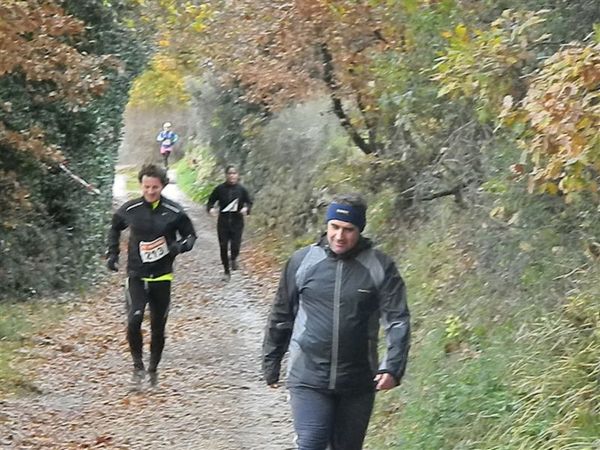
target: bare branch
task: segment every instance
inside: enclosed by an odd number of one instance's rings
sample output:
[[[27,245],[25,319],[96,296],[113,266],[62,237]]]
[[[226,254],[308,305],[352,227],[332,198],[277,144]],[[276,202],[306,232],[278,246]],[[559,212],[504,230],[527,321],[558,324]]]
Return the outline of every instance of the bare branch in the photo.
[[[420,197],[419,200],[424,201],[429,201],[447,196],[453,195],[455,198],[455,202],[461,206],[467,208],[463,198],[462,193],[462,189],[469,185],[465,182],[464,182],[450,189],[445,190],[434,193],[424,197]]]
[[[366,142],[350,121],[343,107],[342,102],[337,94],[338,90],[338,85],[334,76],[334,70],[332,56],[326,43],[320,43],[320,49],[323,61],[323,79],[330,92],[330,97],[332,101],[334,114],[338,117],[343,128],[347,131],[355,145],[366,154],[370,154],[374,152],[374,148],[370,142]]]

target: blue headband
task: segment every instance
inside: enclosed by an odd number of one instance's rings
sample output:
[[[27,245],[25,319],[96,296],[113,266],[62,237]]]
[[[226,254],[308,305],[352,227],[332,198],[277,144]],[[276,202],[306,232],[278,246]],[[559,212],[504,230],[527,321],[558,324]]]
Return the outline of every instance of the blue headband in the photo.
[[[326,222],[333,220],[338,220],[351,223],[357,227],[360,232],[364,230],[366,223],[366,211],[363,207],[336,203],[332,202],[327,209],[326,218]]]

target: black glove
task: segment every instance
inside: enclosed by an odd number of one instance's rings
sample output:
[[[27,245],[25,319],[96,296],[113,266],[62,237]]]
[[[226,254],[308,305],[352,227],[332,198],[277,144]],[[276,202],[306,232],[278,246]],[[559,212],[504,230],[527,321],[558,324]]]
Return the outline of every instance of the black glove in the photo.
[[[113,254],[108,256],[106,263],[107,268],[112,271],[117,272],[118,270],[118,262],[119,258],[118,255]]]
[[[171,243],[168,248],[169,249],[169,253],[174,257],[181,253],[182,251],[182,244],[177,241],[175,241]]]
[[[169,245],[169,253],[173,255],[173,256],[177,256],[178,254],[190,251],[193,247],[196,238],[193,234],[181,241],[175,241]]]
[[[192,250],[193,247],[196,240],[196,236],[194,235],[189,235],[182,241],[181,242],[181,247],[180,249],[181,253],[187,252],[191,250]]]

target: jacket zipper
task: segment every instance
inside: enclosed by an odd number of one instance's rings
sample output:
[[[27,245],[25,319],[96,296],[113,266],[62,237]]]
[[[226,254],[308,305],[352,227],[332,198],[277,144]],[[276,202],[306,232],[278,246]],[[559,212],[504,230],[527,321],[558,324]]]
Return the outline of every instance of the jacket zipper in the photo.
[[[160,206],[160,204],[155,208],[153,209],[151,203],[150,206],[150,219],[152,230],[154,230],[157,228],[156,225],[156,215],[157,211]],[[147,281],[145,281],[144,288],[146,291],[148,290]],[[153,273],[149,275],[150,278],[154,278],[154,274]]]
[[[232,192],[233,188],[233,186],[229,186],[227,190],[228,201],[227,204],[228,205],[231,203],[233,196]],[[229,227],[231,227],[231,223],[232,217],[231,213],[228,213],[227,216],[228,223]]]
[[[337,262],[334,290],[333,321],[333,325],[331,367],[330,374],[329,389],[335,389],[338,365],[339,339],[340,317],[341,287],[343,264],[342,259]]]

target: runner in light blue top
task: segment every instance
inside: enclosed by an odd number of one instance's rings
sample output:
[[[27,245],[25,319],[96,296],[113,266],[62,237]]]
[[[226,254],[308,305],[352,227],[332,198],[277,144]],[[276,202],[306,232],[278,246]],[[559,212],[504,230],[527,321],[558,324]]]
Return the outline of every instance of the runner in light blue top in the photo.
[[[172,131],[172,125],[170,122],[166,122],[163,124],[163,128],[158,135],[156,139],[161,144],[160,148],[160,152],[163,157],[165,169],[168,169],[168,159],[174,147],[174,145],[178,140],[178,135]]]

